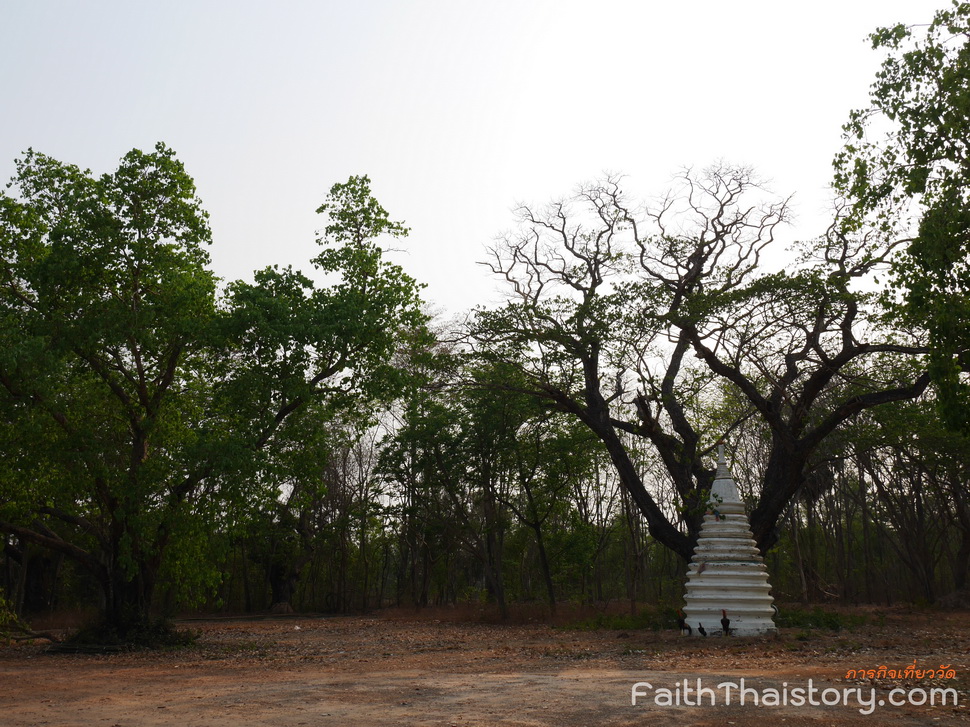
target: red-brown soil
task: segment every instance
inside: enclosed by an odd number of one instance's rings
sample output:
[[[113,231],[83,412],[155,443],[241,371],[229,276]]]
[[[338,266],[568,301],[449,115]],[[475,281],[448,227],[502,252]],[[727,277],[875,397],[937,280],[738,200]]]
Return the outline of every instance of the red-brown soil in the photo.
[[[449,621],[446,613],[327,618],[296,616],[251,620],[199,619],[181,624],[199,632],[198,645],[180,650],[96,655],[46,653],[46,643],[0,646],[0,725],[177,725],[181,727],[369,725],[554,725],[558,727],[601,725],[916,725],[970,725],[970,612],[890,611],[874,614],[866,625],[840,633],[784,628],[773,638],[683,638],[674,632],[565,630],[542,624],[503,625]],[[921,670],[948,665],[957,672],[952,679],[845,679],[847,668],[903,669],[915,662]],[[863,690],[864,705],[873,704],[872,714],[862,714],[855,698],[832,706],[792,705],[794,689],[813,700],[847,688]],[[696,704],[664,704],[662,688],[674,692],[685,680],[693,690],[698,681],[713,692],[717,704]],[[772,687],[791,701],[777,706],[739,704],[736,689],[726,705],[727,684],[741,681],[762,700]],[[889,697],[902,702],[936,686],[957,689],[958,704],[892,706]],[[637,682],[650,682],[637,704],[631,706],[631,691]],[[808,695],[809,681],[819,692]]]

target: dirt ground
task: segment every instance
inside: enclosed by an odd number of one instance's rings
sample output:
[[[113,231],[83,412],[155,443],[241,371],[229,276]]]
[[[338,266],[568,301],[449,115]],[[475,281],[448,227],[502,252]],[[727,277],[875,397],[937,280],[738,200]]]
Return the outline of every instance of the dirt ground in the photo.
[[[327,618],[302,616],[250,619],[191,620],[180,625],[199,631],[198,645],[176,651],[109,654],[47,654],[44,643],[0,646],[0,725],[103,725],[107,727],[169,725],[184,727],[370,725],[486,726],[687,725],[949,725],[970,724],[970,612],[886,611],[872,614],[866,625],[839,633],[783,628],[777,636],[760,638],[685,638],[675,632],[566,630],[539,623],[504,625],[450,620],[448,612]],[[957,672],[952,679],[845,679],[847,668],[903,669],[915,662],[921,670],[947,665]],[[957,690],[945,697],[931,691],[946,686]]]

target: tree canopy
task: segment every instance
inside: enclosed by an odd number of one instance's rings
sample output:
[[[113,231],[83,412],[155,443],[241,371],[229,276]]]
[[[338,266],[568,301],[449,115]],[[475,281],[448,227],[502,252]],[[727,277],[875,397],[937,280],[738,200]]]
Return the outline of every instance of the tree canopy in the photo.
[[[464,320],[432,332],[416,283],[384,250],[410,233],[376,201],[366,175],[333,185],[317,210],[323,219],[310,269],[269,266],[245,280],[220,281],[210,269],[208,217],[191,178],[170,147],[128,152],[113,172],[98,175],[28,149],[0,200],[0,588],[0,633],[13,614],[52,608],[57,591],[101,608],[105,635],[131,642],[158,637],[152,617],[189,605],[342,611],[392,603],[400,605],[492,601],[504,617],[514,602],[538,602],[547,614],[565,602],[666,601],[681,594],[684,561],[690,558],[709,500],[716,446],[725,439],[752,528],[781,596],[883,600],[902,593],[929,601],[970,583],[970,504],[964,483],[970,467],[970,157],[970,3],[957,1],[923,25],[880,27],[870,41],[885,56],[865,108],[851,113],[834,169],[838,198],[829,229],[783,248],[780,239],[791,217],[790,198],[774,194],[746,166],[723,164],[685,172],[656,200],[632,200],[618,175],[599,178],[548,204],[519,206],[513,231],[490,246],[485,264],[509,292],[504,304],[473,309]]]
[[[970,195],[966,181],[970,173],[970,3],[955,1],[925,25],[896,25],[877,29],[870,37],[873,48],[887,53],[870,91],[870,107],[853,112],[844,129],[845,146],[836,159],[836,186],[852,204],[852,213],[843,223],[852,229],[873,223],[885,234],[903,238],[907,247],[895,266],[895,292],[901,293],[897,314],[903,323],[928,329],[931,341],[931,370],[940,394],[941,411],[950,425],[970,432],[970,326]]]
[[[221,301],[204,247],[210,240],[207,218],[190,177],[170,149],[159,143],[153,152],[130,151],[116,172],[98,177],[30,150],[18,163],[12,186],[19,194],[0,197],[0,257],[2,261],[0,390],[16,464],[5,469],[0,507],[0,529],[67,555],[83,565],[102,587],[107,623],[126,639],[146,624],[160,577],[210,586],[219,575],[205,556],[207,523],[224,520],[233,501],[278,498],[280,483],[294,468],[294,453],[336,413],[391,394],[400,383],[389,362],[400,339],[423,324],[416,282],[382,257],[378,235],[407,233],[372,198],[366,176],[335,185],[320,211],[330,218],[314,265],[332,277],[334,283],[320,288],[298,271],[272,268],[257,272],[253,283],[233,282]]]
[[[495,246],[490,266],[513,290],[505,308],[480,311],[470,331],[482,355],[518,368],[526,382],[521,389],[580,419],[603,442],[623,482],[650,526],[651,536],[689,559],[714,475],[709,456],[716,443],[752,416],[762,420],[771,445],[752,514],[752,528],[762,550],[775,543],[777,521],[803,484],[805,472],[819,445],[844,423],[871,406],[917,396],[926,387],[927,377],[903,362],[923,352],[918,342],[879,327],[875,298],[856,283],[886,262],[893,248],[877,236],[852,236],[836,231],[803,247],[800,259],[781,270],[768,270],[761,260],[787,217],[787,200],[766,199],[749,169],[721,166],[700,175],[685,175],[681,188],[643,211],[625,198],[615,178],[584,187],[574,196],[541,209],[521,208],[519,231]],[[630,456],[630,436],[654,446],[677,493],[673,502],[661,502]],[[736,408],[717,412],[717,382],[735,395]]]

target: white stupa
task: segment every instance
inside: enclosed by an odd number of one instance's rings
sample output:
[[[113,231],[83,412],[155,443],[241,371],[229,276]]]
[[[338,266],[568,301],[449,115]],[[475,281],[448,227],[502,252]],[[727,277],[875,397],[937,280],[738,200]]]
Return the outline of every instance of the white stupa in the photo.
[[[766,566],[754,540],[745,511],[732,476],[725,463],[723,445],[719,445],[718,466],[702,528],[688,570],[684,614],[686,623],[693,629],[693,635],[700,635],[698,626],[702,625],[709,635],[722,635],[722,609],[730,621],[731,635],[744,636],[756,635],[774,631],[773,604]]]

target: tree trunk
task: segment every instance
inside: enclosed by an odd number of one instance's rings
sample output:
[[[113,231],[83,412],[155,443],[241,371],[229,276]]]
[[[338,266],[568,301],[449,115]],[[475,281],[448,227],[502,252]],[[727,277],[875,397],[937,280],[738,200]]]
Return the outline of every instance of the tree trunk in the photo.
[[[295,570],[282,563],[274,563],[270,565],[268,576],[271,592],[271,601],[270,612],[275,613],[292,613],[294,609],[291,602],[295,591],[298,578]]]
[[[556,614],[556,602],[555,589],[551,573],[550,565],[545,547],[541,529],[541,523],[537,523],[532,524],[532,528],[535,534],[540,563],[546,588],[551,614]]]
[[[104,625],[105,629],[104,638],[116,637],[125,642],[141,642],[152,639],[149,630],[152,624],[152,604],[157,578],[157,569],[149,563],[142,563],[137,573],[132,577],[116,557],[110,567],[107,580],[103,585],[105,597]]]
[[[296,557],[288,560],[281,559],[271,563],[268,572],[268,578],[271,590],[271,604],[270,609],[272,613],[290,613],[294,611],[292,601],[296,591],[297,584],[305,567],[310,561],[312,557],[312,552],[304,552]]]
[[[778,521],[782,514],[804,483],[805,454],[790,443],[783,441],[776,433],[773,437],[771,451],[763,478],[762,494],[757,505],[751,514],[750,521],[751,529],[760,551],[764,556],[779,540]]]
[[[595,427],[593,430],[602,441],[623,485],[631,496],[638,509],[646,519],[650,535],[659,542],[672,550],[687,562],[691,559],[696,542],[697,532],[685,535],[672,525],[646,489],[636,467],[631,460],[627,451],[611,425]]]

